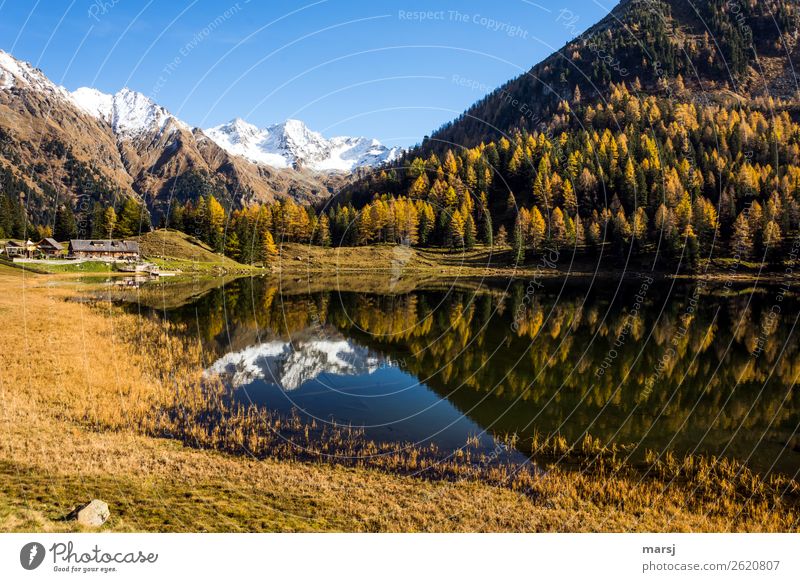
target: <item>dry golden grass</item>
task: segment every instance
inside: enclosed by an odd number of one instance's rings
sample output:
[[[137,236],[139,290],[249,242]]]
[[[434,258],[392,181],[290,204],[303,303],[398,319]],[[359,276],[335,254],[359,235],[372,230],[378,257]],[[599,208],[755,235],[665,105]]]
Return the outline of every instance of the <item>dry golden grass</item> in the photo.
[[[198,348],[179,329],[125,313],[109,304],[80,302],[79,284],[63,277],[36,276],[0,267],[0,398],[0,531],[60,531],[73,529],[75,524],[60,520],[77,503],[96,497],[109,502],[113,517],[104,528],[119,531],[662,531],[796,531],[797,483],[764,481],[732,464],[715,464],[695,459],[680,461],[670,458],[656,464],[645,479],[639,470],[620,464],[615,453],[588,439],[579,451],[570,450],[561,439],[532,443],[544,458],[567,459],[578,471],[552,467],[542,474],[523,472],[510,475],[508,468],[484,463],[480,458],[442,464],[435,462],[435,451],[416,450],[373,456],[388,446],[367,442],[357,434],[323,433],[294,420],[221,405],[219,387],[201,383]],[[279,422],[282,432],[300,440],[309,450],[301,454],[272,435]],[[424,478],[411,476],[425,467]]]

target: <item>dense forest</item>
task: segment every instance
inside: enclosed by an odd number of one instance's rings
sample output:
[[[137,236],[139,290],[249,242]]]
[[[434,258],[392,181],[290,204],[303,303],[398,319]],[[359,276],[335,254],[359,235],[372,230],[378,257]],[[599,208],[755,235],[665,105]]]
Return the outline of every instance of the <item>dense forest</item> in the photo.
[[[363,180],[346,195],[358,208],[377,193],[431,204],[436,211],[434,243],[458,246],[465,243],[466,222],[475,222],[479,239],[487,243],[504,229],[519,256],[544,246],[595,249],[607,243],[620,252],[632,246],[638,251],[657,250],[667,259],[682,256],[691,263],[702,256],[777,257],[787,240],[797,234],[800,209],[798,197],[800,128],[780,102],[756,99],[750,107],[735,103],[702,103],[676,98],[685,92],[678,76],[675,99],[640,95],[638,83],[614,85],[607,102],[583,106],[578,88],[570,101],[564,100],[550,123],[539,132],[518,131],[497,141],[416,158]]]

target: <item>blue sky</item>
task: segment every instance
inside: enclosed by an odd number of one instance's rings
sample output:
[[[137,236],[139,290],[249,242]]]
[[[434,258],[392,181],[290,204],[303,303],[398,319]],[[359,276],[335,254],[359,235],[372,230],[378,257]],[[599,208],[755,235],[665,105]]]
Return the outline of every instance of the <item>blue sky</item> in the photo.
[[[89,85],[111,94],[124,86],[143,92],[193,126],[208,127],[239,116],[261,127],[293,116],[326,135],[363,135],[377,138],[389,145],[411,145],[507,80],[523,72],[605,15],[615,0],[538,2],[524,0],[423,2],[412,0],[360,2],[337,0],[266,1],[254,0],[183,0],[0,0],[0,48],[40,67],[52,80],[72,90]]]

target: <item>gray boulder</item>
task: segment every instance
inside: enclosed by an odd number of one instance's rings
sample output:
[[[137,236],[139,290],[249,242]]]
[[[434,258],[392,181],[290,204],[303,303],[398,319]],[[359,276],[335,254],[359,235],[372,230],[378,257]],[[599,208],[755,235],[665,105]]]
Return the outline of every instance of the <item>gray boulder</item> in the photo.
[[[72,512],[71,517],[76,520],[81,525],[87,527],[100,527],[106,522],[110,515],[110,511],[108,505],[101,500],[95,499],[88,503],[78,507]]]

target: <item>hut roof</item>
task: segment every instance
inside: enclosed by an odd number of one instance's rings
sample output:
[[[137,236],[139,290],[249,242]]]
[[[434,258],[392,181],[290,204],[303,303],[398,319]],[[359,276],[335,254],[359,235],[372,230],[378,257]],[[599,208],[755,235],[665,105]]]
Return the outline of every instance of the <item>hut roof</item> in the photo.
[[[139,253],[139,243],[135,241],[113,240],[71,240],[69,245],[72,252],[120,252]]]
[[[52,238],[46,236],[39,244],[40,246],[44,245],[57,250],[63,250],[63,245]]]

